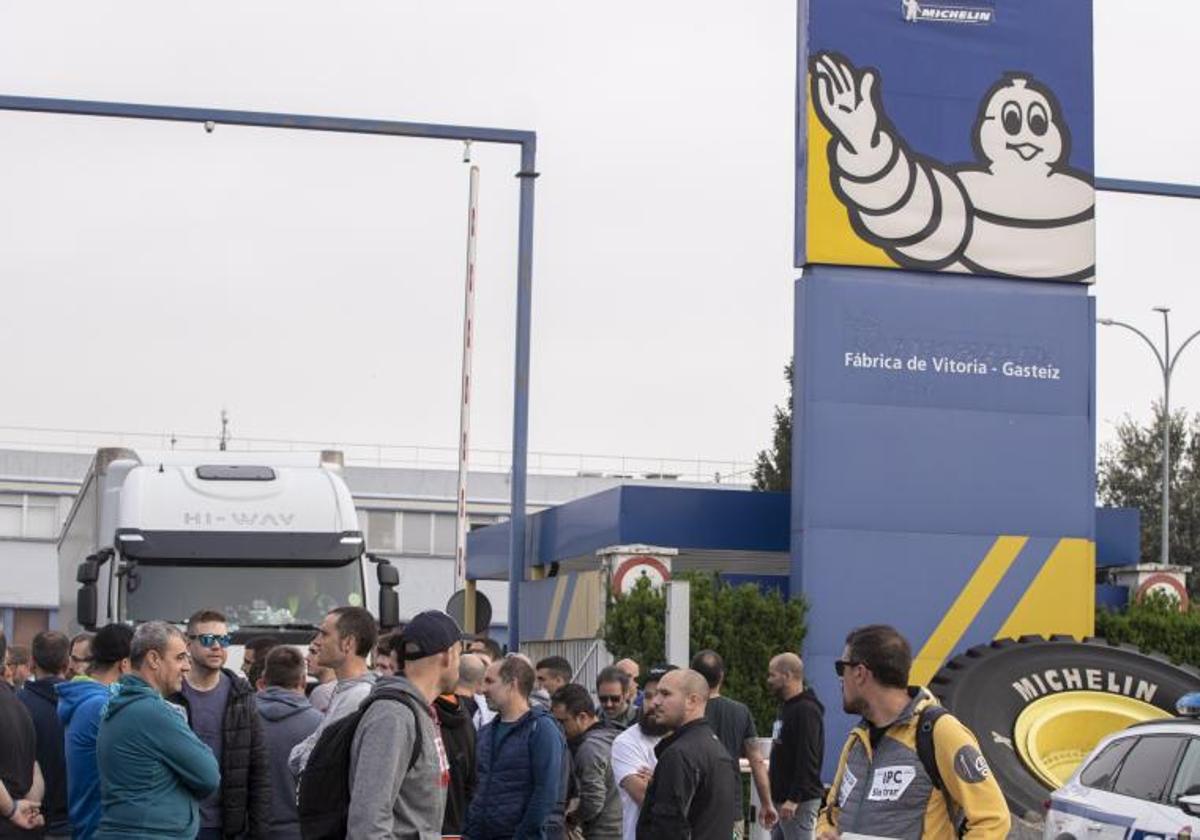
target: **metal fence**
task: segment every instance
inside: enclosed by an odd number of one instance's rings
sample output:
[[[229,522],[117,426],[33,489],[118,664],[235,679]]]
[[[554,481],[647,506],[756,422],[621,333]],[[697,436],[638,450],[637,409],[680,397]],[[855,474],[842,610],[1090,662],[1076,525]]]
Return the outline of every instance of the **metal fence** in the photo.
[[[697,458],[692,459],[642,456],[561,453],[530,451],[527,459],[530,474],[668,480],[692,483],[717,483],[742,486],[752,483],[753,460]],[[220,446],[219,434],[71,429],[24,426],[0,426],[0,448],[38,449],[47,451],[90,452],[105,446],[215,452]],[[229,451],[313,451],[331,448],[342,452],[348,465],[457,470],[457,447],[354,442],[342,440],[294,440],[275,438],[233,436],[225,442]],[[469,452],[472,471],[507,473],[511,468],[511,451],[475,447]]]
[[[572,681],[582,685],[594,693],[596,678],[601,670],[614,663],[613,657],[602,640],[594,638],[546,641],[521,641],[521,652],[528,656],[535,663],[544,657],[553,656],[561,656],[571,663],[574,673]]]

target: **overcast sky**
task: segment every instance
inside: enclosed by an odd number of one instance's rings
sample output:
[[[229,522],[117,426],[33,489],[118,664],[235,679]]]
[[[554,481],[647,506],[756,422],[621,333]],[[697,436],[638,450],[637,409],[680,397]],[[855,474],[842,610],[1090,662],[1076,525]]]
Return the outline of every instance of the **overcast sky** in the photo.
[[[79,4],[17,2],[0,5],[0,93],[486,125],[539,132],[531,441],[534,450],[745,460],[769,441],[772,406],[786,397],[780,370],[791,353],[795,15],[793,2],[450,2],[168,4],[126,1]],[[7,363],[0,367],[0,424],[189,432],[214,430],[221,406],[229,407],[235,435],[452,446],[456,438],[466,177],[461,145],[400,139],[184,125],[0,112],[0,273],[9,297],[0,314]],[[1191,38],[1200,24],[1195,2],[1096,3],[1097,175],[1200,183],[1200,125]],[[1152,305],[1172,305],[1177,337],[1200,328],[1200,280],[1191,248],[1200,236],[1200,202],[1103,194],[1098,199],[1098,312],[1159,331]],[[476,147],[475,158],[483,170],[474,436],[479,447],[508,449],[510,441],[517,187],[515,149]],[[1124,413],[1144,418],[1161,388],[1149,351],[1127,332],[1100,330],[1098,429],[1103,441]],[[1179,364],[1174,404],[1200,410],[1200,339]]]

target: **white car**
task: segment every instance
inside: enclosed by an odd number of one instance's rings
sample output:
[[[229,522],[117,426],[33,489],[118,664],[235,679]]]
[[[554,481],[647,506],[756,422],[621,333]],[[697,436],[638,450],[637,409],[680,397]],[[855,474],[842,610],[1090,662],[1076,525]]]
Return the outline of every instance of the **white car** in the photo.
[[[1051,794],[1044,827],[1044,840],[1148,840],[1200,837],[1200,719],[1189,716],[1137,724],[1103,739],[1087,757],[1065,785]]]

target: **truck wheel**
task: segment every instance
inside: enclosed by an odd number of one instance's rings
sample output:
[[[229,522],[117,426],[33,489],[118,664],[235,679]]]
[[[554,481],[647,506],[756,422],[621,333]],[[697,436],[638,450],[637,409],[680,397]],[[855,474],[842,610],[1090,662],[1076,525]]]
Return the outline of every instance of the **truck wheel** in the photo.
[[[1061,787],[1100,739],[1136,722],[1174,716],[1176,701],[1187,692],[1200,691],[1200,670],[1172,664],[1166,657],[1093,637],[1080,641],[1067,636],[1024,636],[1018,640],[1004,639],[977,646],[948,662],[934,677],[928,687],[941,702],[978,737],[981,750],[1016,816],[1039,819],[1049,791]]]

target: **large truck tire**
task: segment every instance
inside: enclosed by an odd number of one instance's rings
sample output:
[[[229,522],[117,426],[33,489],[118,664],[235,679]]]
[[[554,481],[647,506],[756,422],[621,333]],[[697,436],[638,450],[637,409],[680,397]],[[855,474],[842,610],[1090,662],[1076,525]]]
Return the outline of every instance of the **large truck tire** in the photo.
[[[935,696],[978,737],[982,751],[1012,810],[1019,817],[1039,820],[1054,778],[1064,779],[1101,738],[1138,720],[1174,716],[1177,699],[1187,693],[1200,690],[1200,670],[1173,664],[1164,656],[1095,638],[1078,641],[1068,636],[1025,636],[1017,640],[1005,639],[974,647],[944,665],[928,685]]]

